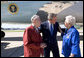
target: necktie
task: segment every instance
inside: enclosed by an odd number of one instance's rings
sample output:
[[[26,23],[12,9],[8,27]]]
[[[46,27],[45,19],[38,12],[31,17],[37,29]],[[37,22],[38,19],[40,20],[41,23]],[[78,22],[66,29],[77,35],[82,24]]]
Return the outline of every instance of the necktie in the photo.
[[[53,33],[53,25],[52,23],[50,27],[51,32],[51,36]]]

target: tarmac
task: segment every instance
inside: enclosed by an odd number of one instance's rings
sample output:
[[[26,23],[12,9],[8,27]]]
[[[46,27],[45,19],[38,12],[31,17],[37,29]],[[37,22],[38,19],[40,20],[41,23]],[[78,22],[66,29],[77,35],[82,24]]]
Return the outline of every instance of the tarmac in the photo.
[[[23,32],[5,32],[6,35],[4,39],[3,37],[1,40],[1,57],[24,57],[24,53],[23,42]],[[58,33],[57,36],[58,44],[60,55],[60,57],[65,57],[61,54],[62,46],[62,40],[60,36],[60,33]],[[79,37],[81,37],[80,44],[81,55],[83,58],[83,32],[82,30],[82,35]],[[50,57],[53,57],[52,52],[50,52]],[[41,57],[42,57],[42,56],[41,55]]]

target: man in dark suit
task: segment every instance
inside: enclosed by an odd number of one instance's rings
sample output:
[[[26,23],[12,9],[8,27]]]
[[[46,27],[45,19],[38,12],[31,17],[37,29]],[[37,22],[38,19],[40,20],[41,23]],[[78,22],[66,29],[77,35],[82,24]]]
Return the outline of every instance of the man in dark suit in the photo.
[[[50,51],[52,51],[53,55],[53,57],[61,57],[59,55],[59,51],[56,37],[57,35],[57,33],[58,29],[61,33],[62,32],[58,23],[57,21],[56,23],[57,17],[56,16],[58,15],[51,13],[48,15],[48,21],[43,22],[40,27],[40,32],[42,32],[43,41],[46,43],[47,47],[44,48],[44,57],[50,57]]]

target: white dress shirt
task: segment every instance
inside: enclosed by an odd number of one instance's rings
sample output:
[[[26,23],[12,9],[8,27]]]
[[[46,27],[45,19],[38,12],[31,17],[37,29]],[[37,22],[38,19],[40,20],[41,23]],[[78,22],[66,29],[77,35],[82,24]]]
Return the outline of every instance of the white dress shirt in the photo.
[[[47,22],[49,23],[49,29],[51,31],[50,25],[51,26],[51,24],[50,21]],[[54,31],[54,27],[52,26]],[[52,24],[52,25],[54,25]]]

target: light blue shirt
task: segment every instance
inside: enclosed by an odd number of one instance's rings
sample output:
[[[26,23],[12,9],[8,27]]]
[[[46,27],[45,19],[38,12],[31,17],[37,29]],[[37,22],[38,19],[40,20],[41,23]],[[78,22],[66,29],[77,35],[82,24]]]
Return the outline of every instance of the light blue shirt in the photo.
[[[73,25],[68,31],[67,28],[64,34],[62,33],[61,35],[63,39],[62,52],[62,53],[65,57],[69,57],[71,53],[75,55],[75,57],[81,57],[80,48],[79,44],[80,44],[79,32],[76,30],[76,27],[75,29]]]

